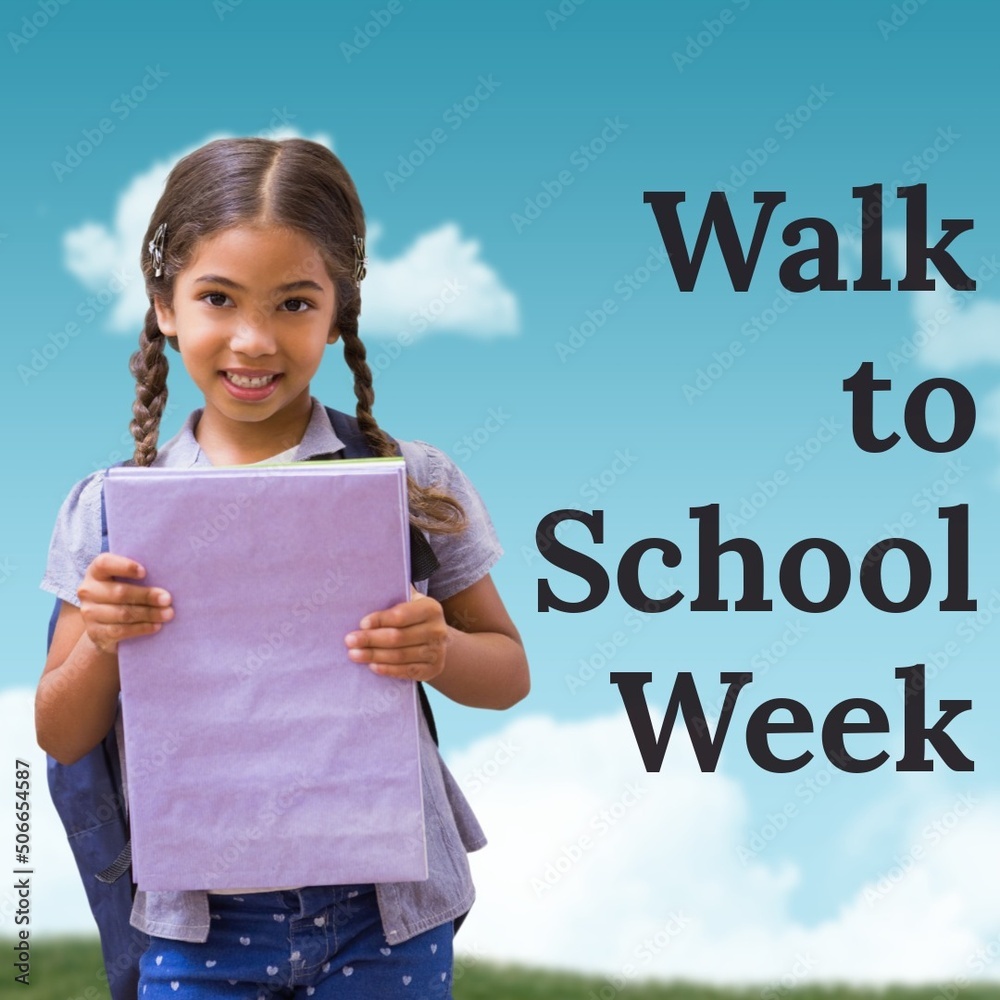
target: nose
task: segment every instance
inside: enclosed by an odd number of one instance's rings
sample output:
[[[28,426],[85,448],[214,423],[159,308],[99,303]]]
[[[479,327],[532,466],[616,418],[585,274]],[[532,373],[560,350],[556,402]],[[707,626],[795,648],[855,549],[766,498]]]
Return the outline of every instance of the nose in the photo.
[[[276,341],[264,312],[254,311],[239,317],[230,339],[230,347],[234,352],[253,357],[274,354],[276,349]]]

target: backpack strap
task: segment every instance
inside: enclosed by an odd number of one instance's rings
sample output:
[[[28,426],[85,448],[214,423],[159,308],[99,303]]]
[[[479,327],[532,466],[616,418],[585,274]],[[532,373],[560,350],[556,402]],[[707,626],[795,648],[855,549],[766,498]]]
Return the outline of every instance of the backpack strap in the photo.
[[[132,859],[131,854],[131,836],[113,862],[95,875],[96,879],[106,884],[113,884],[131,868]],[[126,819],[126,830],[130,829]]]

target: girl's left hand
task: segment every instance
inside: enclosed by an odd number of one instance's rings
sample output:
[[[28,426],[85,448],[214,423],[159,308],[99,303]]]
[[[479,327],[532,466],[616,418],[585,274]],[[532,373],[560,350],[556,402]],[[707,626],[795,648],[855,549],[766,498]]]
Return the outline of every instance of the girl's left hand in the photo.
[[[365,616],[360,623],[360,630],[348,633],[344,640],[352,661],[367,664],[374,673],[427,682],[443,672],[449,633],[442,606],[438,601],[422,594],[411,585],[411,600]]]

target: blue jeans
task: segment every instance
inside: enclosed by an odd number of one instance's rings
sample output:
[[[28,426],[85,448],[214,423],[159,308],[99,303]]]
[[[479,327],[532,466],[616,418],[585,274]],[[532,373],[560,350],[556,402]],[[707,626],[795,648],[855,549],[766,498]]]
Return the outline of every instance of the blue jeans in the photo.
[[[389,948],[384,934],[373,884],[311,887],[286,891],[210,896],[211,927],[205,943],[194,943],[150,936],[150,946],[140,959],[139,1000],[248,1000],[362,998],[369,1000],[396,998],[451,1000],[453,925],[450,921]]]

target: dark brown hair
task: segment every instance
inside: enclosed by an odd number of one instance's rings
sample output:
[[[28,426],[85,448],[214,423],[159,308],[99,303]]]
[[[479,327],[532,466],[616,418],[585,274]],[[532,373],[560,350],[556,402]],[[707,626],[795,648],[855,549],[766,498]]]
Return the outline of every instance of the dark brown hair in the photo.
[[[357,421],[374,455],[384,457],[397,454],[394,442],[378,425],[371,411],[374,399],[371,373],[357,328],[362,297],[354,280],[355,254],[352,236],[365,237],[364,215],[354,183],[340,159],[322,145],[299,137],[278,141],[256,137],[214,140],[179,160],[170,173],[143,240],[141,267],[150,304],[137,348],[130,360],[130,370],[136,380],[136,397],[130,429],[135,440],[134,463],[149,466],[156,458],[160,419],[166,403],[168,362],[163,349],[166,340],[177,351],[177,337],[166,338],[159,328],[153,302],[154,294],[171,305],[175,278],[193,258],[201,239],[237,225],[281,226],[299,230],[312,241],[335,287],[337,311],[333,322],[343,338],[344,357],[354,376]],[[462,530],[466,519],[460,503],[442,492],[407,479],[411,520],[426,531],[450,533]],[[158,278],[148,246],[161,222],[166,224],[161,274]]]

